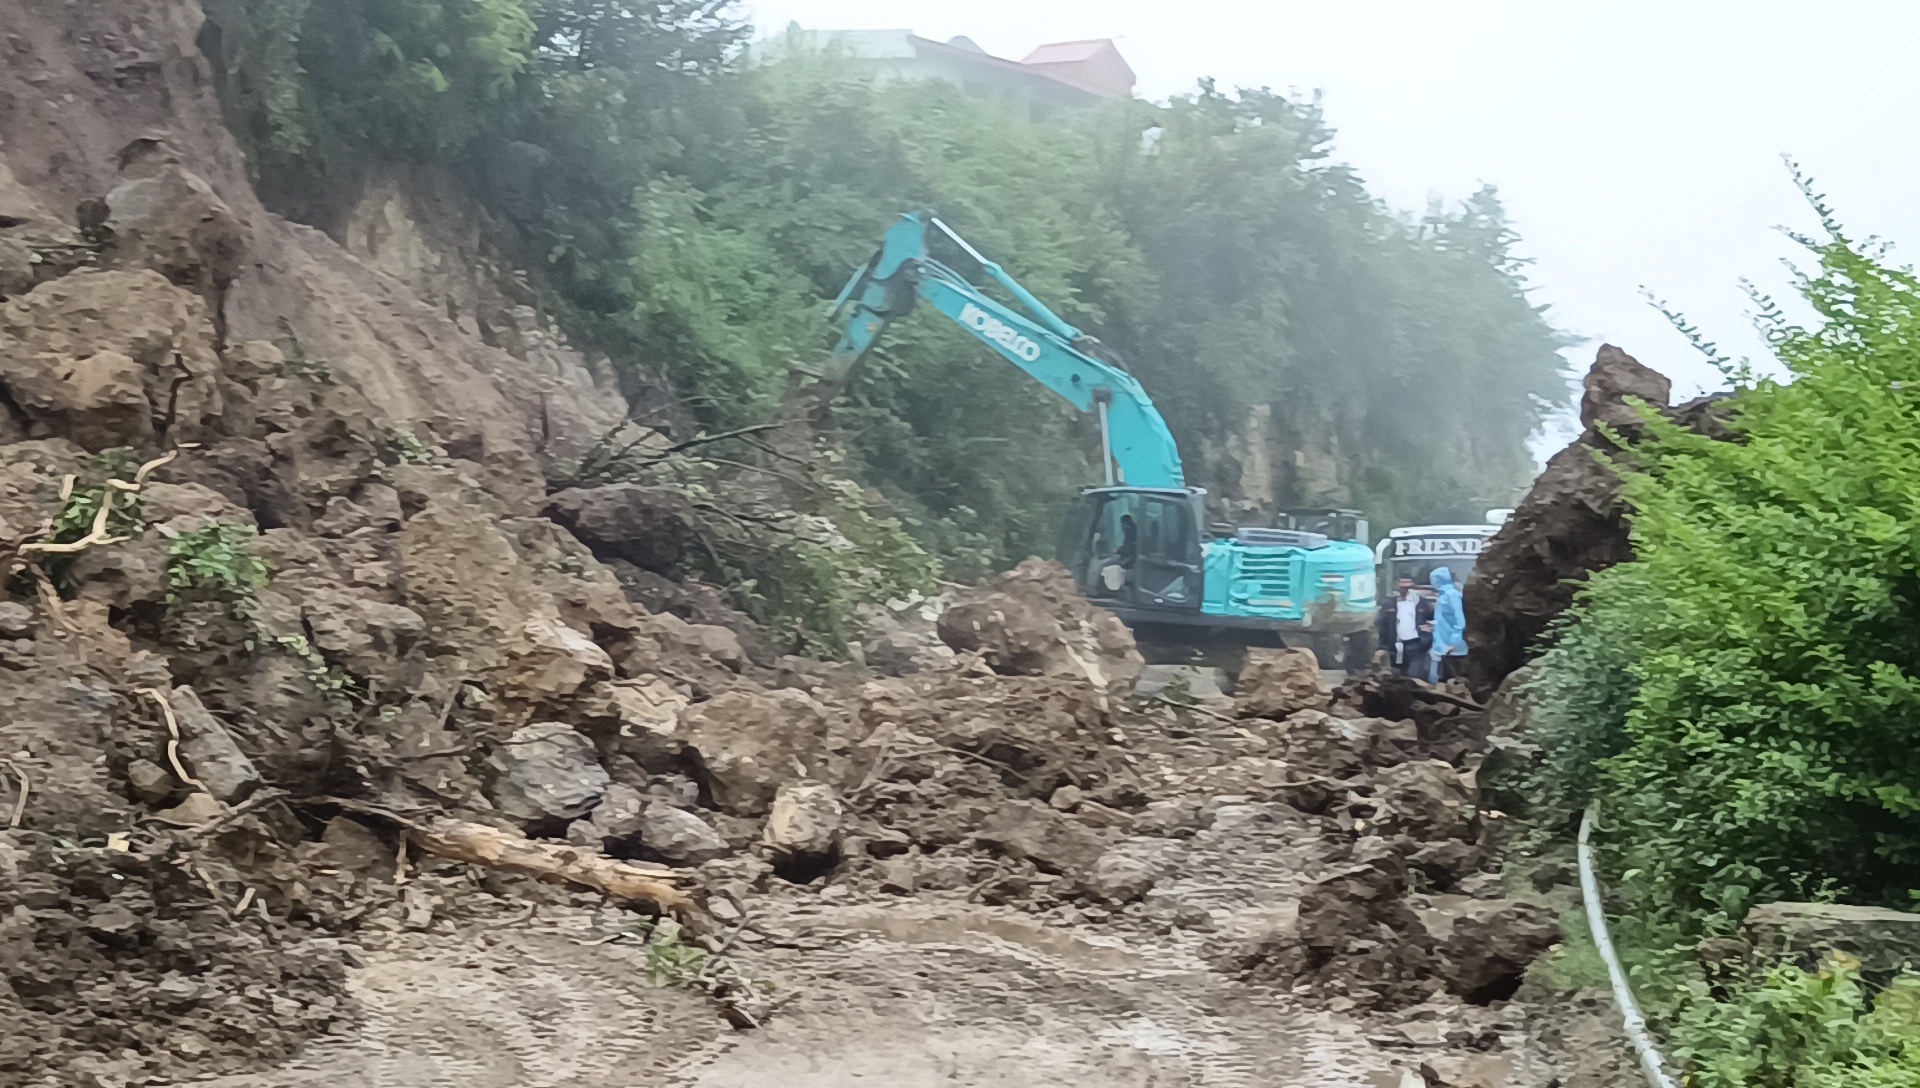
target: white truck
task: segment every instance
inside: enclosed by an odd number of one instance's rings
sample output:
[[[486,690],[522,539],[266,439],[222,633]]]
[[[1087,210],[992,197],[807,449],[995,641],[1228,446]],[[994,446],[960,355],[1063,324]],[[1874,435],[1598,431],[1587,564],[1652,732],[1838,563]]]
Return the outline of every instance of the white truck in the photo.
[[[1394,529],[1375,546],[1378,582],[1383,595],[1393,594],[1400,578],[1411,577],[1417,587],[1429,588],[1431,572],[1440,565],[1449,568],[1456,585],[1464,586],[1486,541],[1513,512],[1509,509],[1488,510],[1485,522],[1474,524],[1446,524],[1411,526]]]

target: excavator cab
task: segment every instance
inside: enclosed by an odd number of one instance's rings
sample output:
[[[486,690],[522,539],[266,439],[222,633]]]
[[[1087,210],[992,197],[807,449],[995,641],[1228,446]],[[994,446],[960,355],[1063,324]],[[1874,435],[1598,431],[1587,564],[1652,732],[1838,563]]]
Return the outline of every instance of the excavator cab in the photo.
[[[1194,490],[1113,487],[1084,491],[1072,508],[1065,524],[1059,555],[1072,572],[1082,592],[1091,599],[1112,606],[1156,612],[1198,613],[1202,606],[1204,561],[1201,531],[1204,520],[1204,495]]]
[[[1338,541],[1350,541],[1366,546],[1371,546],[1369,521],[1361,511],[1342,508],[1317,507],[1290,509],[1282,512],[1285,528],[1319,534]]]

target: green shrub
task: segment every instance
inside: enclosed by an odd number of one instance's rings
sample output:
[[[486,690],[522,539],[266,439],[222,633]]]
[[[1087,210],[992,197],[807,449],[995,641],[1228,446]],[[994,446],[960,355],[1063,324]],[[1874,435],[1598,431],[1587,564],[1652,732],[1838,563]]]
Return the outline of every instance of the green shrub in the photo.
[[[1713,441],[1653,418],[1624,480],[1637,559],[1596,575],[1575,608],[1565,642],[1541,662],[1541,691],[1562,704],[1546,717],[1566,745],[1551,781],[1568,799],[1596,788],[1605,799],[1621,881],[1637,911],[1737,918],[1752,902],[1825,892],[1901,904],[1920,880],[1920,596],[1920,338],[1920,279],[1849,240],[1816,199],[1830,238],[1809,244],[1819,263],[1800,283],[1823,324],[1803,329],[1759,297],[1764,329],[1791,381],[1745,379],[1731,441]]]
[[[1855,963],[1838,962],[1815,974],[1786,966],[1768,973],[1758,984],[1724,1000],[1712,1000],[1701,986],[1679,1020],[1673,1057],[1685,1064],[1691,1088],[1920,1088],[1920,976],[1908,975],[1875,995],[1861,978]]]
[[[253,553],[252,546],[258,532],[251,524],[216,522],[169,540],[167,574],[170,601],[208,600],[226,603],[241,613],[257,592],[268,584],[271,573],[269,566]]]

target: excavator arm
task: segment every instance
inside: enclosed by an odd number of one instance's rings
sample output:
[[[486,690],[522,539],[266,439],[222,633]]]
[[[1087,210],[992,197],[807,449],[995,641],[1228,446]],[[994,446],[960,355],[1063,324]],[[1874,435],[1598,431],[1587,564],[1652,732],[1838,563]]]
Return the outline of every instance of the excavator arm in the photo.
[[[845,323],[833,353],[832,378],[840,382],[878,341],[887,327],[924,301],[1077,409],[1100,416],[1108,483],[1140,488],[1185,488],[1183,469],[1171,432],[1141,385],[1122,369],[1095,356],[1098,344],[1051,312],[998,265],[986,259],[937,219],[923,213],[908,213],[887,232],[881,249],[853,275],[835,303],[832,320]],[[1023,306],[1025,313],[993,300],[952,269],[930,257],[927,246],[928,225],[942,231],[972,257]]]

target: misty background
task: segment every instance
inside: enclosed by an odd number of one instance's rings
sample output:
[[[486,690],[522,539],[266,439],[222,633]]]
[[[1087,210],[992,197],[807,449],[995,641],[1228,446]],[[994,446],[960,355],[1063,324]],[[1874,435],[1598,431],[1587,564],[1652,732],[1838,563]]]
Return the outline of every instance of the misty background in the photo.
[[[1884,0],[1809,5],[1778,0],[1692,0],[1684,4],[1631,0],[1598,7],[1501,0],[1335,4],[1242,0],[1173,4],[1108,0],[745,0],[740,8],[765,36],[794,21],[813,29],[906,28],[940,41],[964,33],[992,53],[1017,59],[1042,42],[1112,36],[1140,78],[1136,93],[1155,100],[1192,91],[1198,78],[1211,75],[1223,88],[1262,87],[1321,99],[1336,133],[1335,158],[1357,166],[1375,192],[1396,208],[1418,212],[1431,200],[1456,201],[1485,183],[1497,184],[1533,266],[1534,294],[1558,327],[1583,339],[1564,354],[1583,373],[1600,341],[1612,341],[1674,379],[1676,400],[1724,386],[1722,379],[1645,300],[1643,287],[1682,311],[1729,354],[1767,360],[1740,279],[1783,298],[1793,293],[1783,261],[1800,252],[1777,228],[1816,226],[1779,156],[1789,153],[1814,177],[1854,234],[1920,238],[1920,211],[1912,194],[1917,155],[1911,103],[1920,98],[1920,71],[1909,55],[1920,34],[1920,5]],[[1565,439],[1547,434],[1547,451]]]

